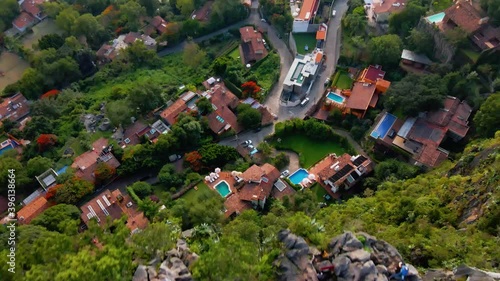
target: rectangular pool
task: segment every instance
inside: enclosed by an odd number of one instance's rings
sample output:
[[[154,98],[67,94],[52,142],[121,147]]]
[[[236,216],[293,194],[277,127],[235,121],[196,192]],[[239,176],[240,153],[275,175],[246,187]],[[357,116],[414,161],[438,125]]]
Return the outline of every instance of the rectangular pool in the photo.
[[[380,138],[384,138],[389,130],[395,122],[397,119],[397,117],[389,113],[385,113],[385,114],[379,122],[375,129],[371,132],[370,136],[376,139]]]
[[[345,100],[345,98],[333,92],[330,92],[327,94],[327,98],[337,103],[342,104]]]
[[[427,21],[429,21],[431,23],[441,23],[445,16],[445,12],[441,12],[441,13],[436,14],[426,17]]]
[[[221,196],[225,198],[226,197],[230,194],[231,194],[231,191],[228,183],[224,180],[222,180],[216,185],[214,187]]]
[[[308,171],[302,168],[299,169],[289,176],[289,180],[294,184],[300,184],[303,179],[308,177],[309,174]]]

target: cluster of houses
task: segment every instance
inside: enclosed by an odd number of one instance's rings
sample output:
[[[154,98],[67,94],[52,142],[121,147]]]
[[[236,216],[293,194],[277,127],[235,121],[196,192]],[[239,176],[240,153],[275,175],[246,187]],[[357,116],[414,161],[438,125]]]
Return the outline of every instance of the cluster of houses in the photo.
[[[42,4],[46,1],[44,0],[20,0],[18,2],[20,6],[21,12],[19,16],[13,20],[12,24],[17,33],[21,33],[25,32],[29,27],[31,27],[47,17],[47,16],[42,10],[40,6]]]

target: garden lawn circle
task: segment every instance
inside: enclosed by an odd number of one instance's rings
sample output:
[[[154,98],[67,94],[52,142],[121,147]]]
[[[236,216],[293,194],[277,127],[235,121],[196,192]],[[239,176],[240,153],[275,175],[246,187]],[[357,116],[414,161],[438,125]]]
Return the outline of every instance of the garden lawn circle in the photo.
[[[231,195],[231,190],[228,183],[224,180],[222,180],[214,186],[214,187],[220,195],[224,198],[226,198],[230,193]]]
[[[304,178],[307,178],[309,174],[308,171],[302,168],[301,168],[297,170],[289,176],[289,180],[294,184],[300,184]]]

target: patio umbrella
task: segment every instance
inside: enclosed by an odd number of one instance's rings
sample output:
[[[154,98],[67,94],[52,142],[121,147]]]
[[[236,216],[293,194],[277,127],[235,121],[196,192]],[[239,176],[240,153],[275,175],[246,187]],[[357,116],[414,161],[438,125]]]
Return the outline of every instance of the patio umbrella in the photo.
[[[309,183],[311,182],[306,178],[304,178],[305,179],[302,179],[301,183],[303,184],[301,185],[305,185],[304,186],[308,184]]]
[[[211,174],[210,172],[210,177],[213,178],[217,175],[216,174],[212,172]]]
[[[231,174],[233,177],[237,176],[237,171],[232,171]]]
[[[309,174],[308,177],[309,181],[310,179],[311,181],[316,179],[316,176],[313,174]]]
[[[210,181],[211,177],[210,179],[210,176],[205,176],[205,181]]]
[[[221,171],[221,169],[219,168],[215,168],[215,173],[220,173]]]

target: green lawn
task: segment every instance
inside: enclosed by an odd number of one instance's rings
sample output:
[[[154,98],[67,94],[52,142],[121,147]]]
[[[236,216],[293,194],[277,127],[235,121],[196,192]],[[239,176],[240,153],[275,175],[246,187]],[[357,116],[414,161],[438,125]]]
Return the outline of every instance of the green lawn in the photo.
[[[198,185],[197,183],[198,190],[195,190],[194,188],[190,190],[181,197],[179,197],[185,200],[189,203],[195,204],[199,201],[199,197],[205,194],[209,196],[211,196],[215,195],[220,196],[215,192],[217,191],[211,190],[202,180]]]
[[[472,63],[476,63],[479,58],[480,54],[480,53],[477,52],[470,49],[460,49],[460,50]]]
[[[432,1],[432,8],[433,12],[440,12],[446,9],[452,5],[453,1],[454,0],[434,0],[436,1]]]
[[[309,168],[330,153],[336,153],[338,156],[346,152],[346,149],[344,148],[338,143],[330,141],[319,141],[313,140],[305,136],[301,135],[293,135],[281,139],[281,143],[278,145],[280,149],[286,149],[294,151],[298,153],[300,157],[300,162],[301,166],[305,168]]]
[[[234,48],[229,54],[229,58],[230,57],[236,60],[240,60],[240,54],[239,47]]]
[[[280,59],[279,55],[274,52],[270,52],[263,62],[258,64],[256,68],[252,67],[246,76],[248,77],[254,75],[257,80],[258,85],[259,85],[263,88],[268,91],[272,86],[279,78],[280,64]]]
[[[338,80],[334,86],[339,89],[351,89],[353,82],[353,81],[349,76],[348,74],[342,71],[341,73],[340,71],[340,75]]]
[[[326,202],[326,199],[323,197],[328,194],[327,193],[326,191],[320,184],[316,183],[310,188],[312,192],[316,195],[316,197],[319,202]],[[330,200],[331,202],[331,199]]]
[[[306,54],[311,52],[316,46],[317,41],[316,38],[316,33],[294,33],[293,36],[296,44],[297,52],[300,54]],[[308,50],[306,52],[305,48],[306,44],[308,46]]]

